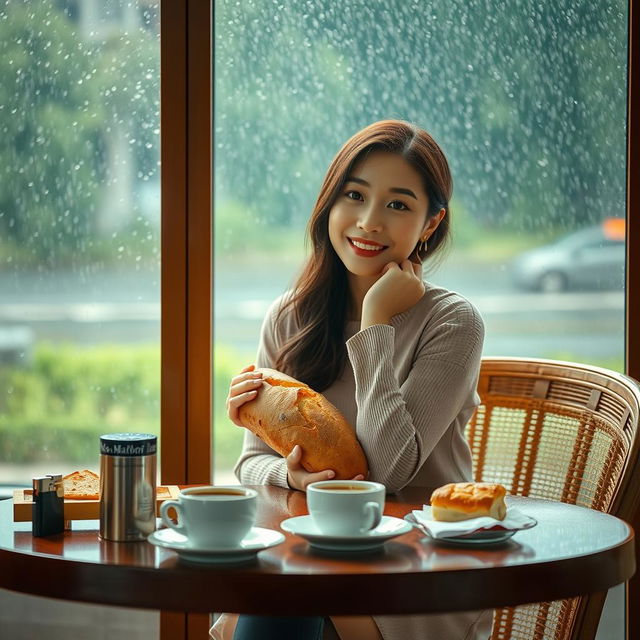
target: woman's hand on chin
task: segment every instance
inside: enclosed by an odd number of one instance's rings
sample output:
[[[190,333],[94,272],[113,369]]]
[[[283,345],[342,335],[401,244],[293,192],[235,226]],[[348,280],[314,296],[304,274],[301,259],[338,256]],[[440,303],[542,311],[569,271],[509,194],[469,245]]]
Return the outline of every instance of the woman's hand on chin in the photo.
[[[393,262],[388,262],[382,270],[382,275],[367,292],[364,298],[362,311],[361,330],[376,324],[389,324],[392,317],[405,311],[415,305],[423,297],[425,288],[422,279],[422,265],[413,263],[407,259],[400,264]]]

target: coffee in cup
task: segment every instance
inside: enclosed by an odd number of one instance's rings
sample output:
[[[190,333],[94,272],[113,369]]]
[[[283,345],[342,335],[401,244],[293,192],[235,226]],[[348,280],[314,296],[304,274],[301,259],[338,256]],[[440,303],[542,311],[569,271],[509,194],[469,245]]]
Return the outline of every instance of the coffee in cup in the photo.
[[[355,536],[364,534],[378,526],[381,520],[385,501],[385,487],[381,483],[366,481],[322,481],[310,484],[307,488],[307,506],[313,522],[320,532],[327,535],[334,535]]]
[[[189,488],[182,490],[177,500],[167,500],[161,504],[160,514],[164,524],[186,536],[194,546],[205,548],[230,548],[238,546],[254,525],[257,507],[257,494],[255,490],[239,486],[206,486]],[[175,509],[178,517],[177,524],[170,519],[168,513],[169,509]]]

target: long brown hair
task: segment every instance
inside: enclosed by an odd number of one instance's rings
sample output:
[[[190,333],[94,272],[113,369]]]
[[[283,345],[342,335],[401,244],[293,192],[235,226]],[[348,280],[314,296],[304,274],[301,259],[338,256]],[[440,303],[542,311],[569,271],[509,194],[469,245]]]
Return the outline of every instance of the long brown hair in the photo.
[[[329,214],[353,167],[362,157],[374,150],[382,150],[400,155],[410,163],[422,176],[429,203],[427,216],[432,216],[445,208],[445,215],[429,239],[428,252],[429,258],[444,244],[450,233],[449,203],[452,192],[452,180],[447,160],[439,146],[427,132],[407,122],[396,120],[384,120],[372,124],[357,133],[344,144],[332,161],[323,182],[307,228],[312,251],[294,288],[292,295],[278,312],[277,322],[288,309],[293,314],[300,331],[281,347],[275,363],[276,368],[304,382],[317,391],[325,391],[341,374],[347,361],[344,334],[349,298],[349,291],[346,270],[331,244],[328,231]],[[416,248],[416,253],[422,261],[427,253]]]

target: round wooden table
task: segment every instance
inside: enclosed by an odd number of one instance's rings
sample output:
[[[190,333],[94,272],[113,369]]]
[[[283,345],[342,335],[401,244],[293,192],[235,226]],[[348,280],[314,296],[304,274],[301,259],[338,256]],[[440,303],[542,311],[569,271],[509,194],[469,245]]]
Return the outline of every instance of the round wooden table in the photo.
[[[415,529],[386,543],[382,552],[373,555],[329,556],[312,551],[304,539],[288,534],[284,543],[259,553],[254,563],[234,568],[184,563],[173,551],[158,548],[146,542],[130,543],[105,542],[98,538],[98,521],[73,522],[73,530],[48,538],[33,538],[30,522],[13,523],[11,499],[0,503],[0,588],[54,598],[141,608],[190,612],[231,611],[241,613],[288,615],[409,614],[492,608],[565,598],[605,590],[630,578],[635,570],[633,531],[620,519],[592,510],[550,501],[513,497],[508,501],[538,520],[538,526],[518,534],[498,548],[445,547],[431,541]],[[287,517],[306,514],[306,495],[300,492],[259,485],[259,507],[256,525],[279,530],[279,523]],[[430,493],[430,489],[408,489],[395,496],[388,496],[385,514],[400,517],[421,506]]]

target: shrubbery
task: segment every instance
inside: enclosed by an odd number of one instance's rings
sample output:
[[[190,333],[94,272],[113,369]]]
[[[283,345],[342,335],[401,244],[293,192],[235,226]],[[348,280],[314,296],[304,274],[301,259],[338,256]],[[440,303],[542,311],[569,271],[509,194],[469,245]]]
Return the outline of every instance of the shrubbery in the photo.
[[[37,346],[29,367],[0,367],[0,461],[22,463],[40,460],[83,461],[96,458],[99,450],[98,438],[103,432],[134,431],[159,433],[160,415],[160,359],[158,346],[110,345],[86,348],[42,343]]]
[[[0,367],[0,461],[18,464],[43,460],[84,463],[88,460],[97,460],[99,450],[98,437],[104,433],[126,431],[160,433],[160,353],[158,345],[106,345],[83,348],[72,345],[57,345],[42,343],[36,347],[31,364],[20,367]],[[232,425],[226,417],[225,400],[230,379],[251,359],[225,346],[216,346],[214,386],[215,465],[229,469],[241,451],[243,431]]]

